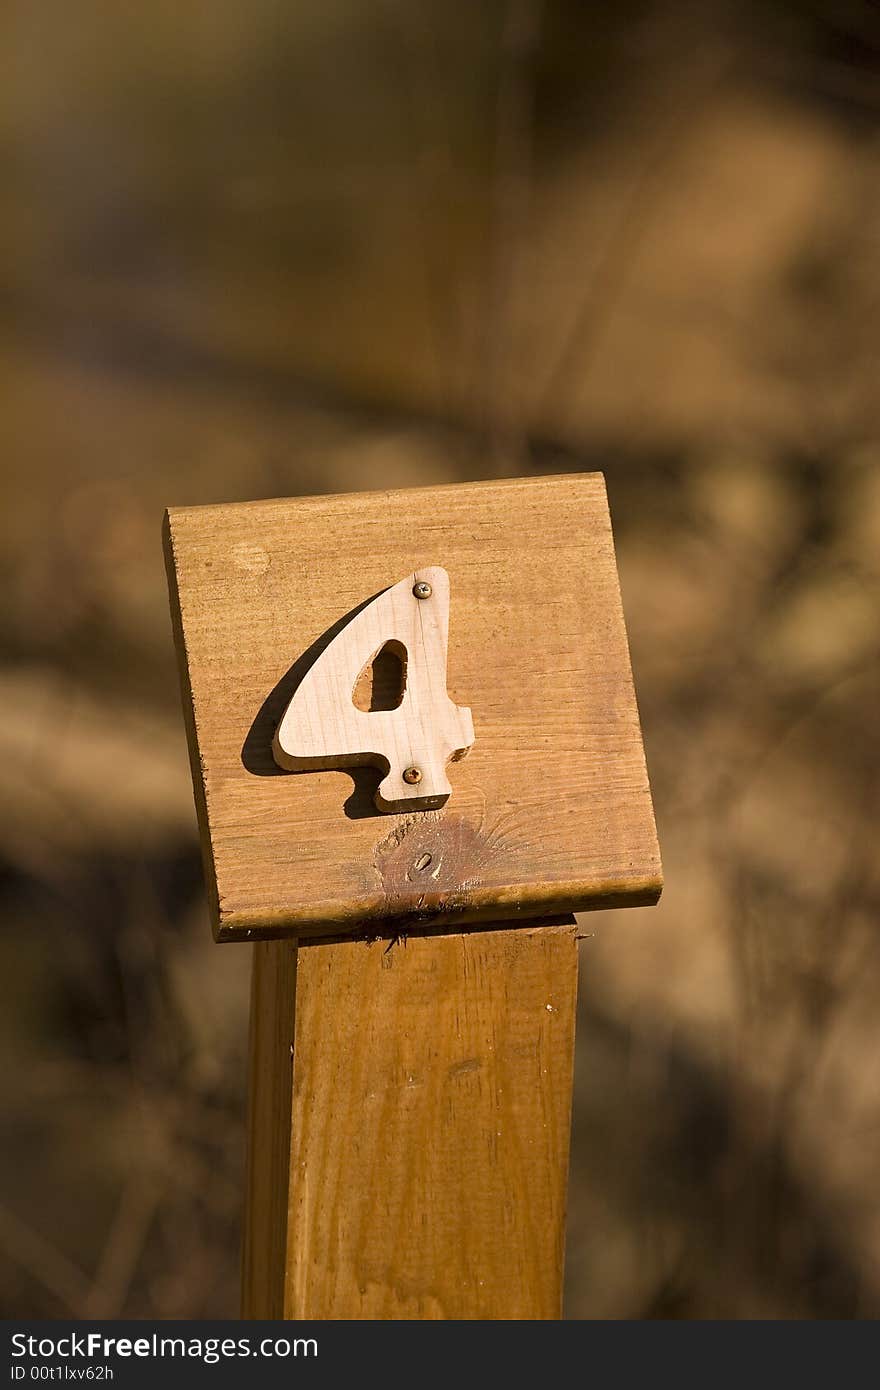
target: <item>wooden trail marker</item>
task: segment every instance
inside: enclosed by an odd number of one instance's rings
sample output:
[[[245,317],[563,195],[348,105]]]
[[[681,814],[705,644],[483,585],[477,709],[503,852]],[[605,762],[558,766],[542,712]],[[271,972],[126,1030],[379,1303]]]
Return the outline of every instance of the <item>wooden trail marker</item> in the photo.
[[[576,990],[575,910],[656,902],[661,874],[602,477],[585,475],[173,510],[166,519],[166,551],[198,815],[217,939],[255,941],[243,1307],[246,1317],[542,1318],[559,1317]]]

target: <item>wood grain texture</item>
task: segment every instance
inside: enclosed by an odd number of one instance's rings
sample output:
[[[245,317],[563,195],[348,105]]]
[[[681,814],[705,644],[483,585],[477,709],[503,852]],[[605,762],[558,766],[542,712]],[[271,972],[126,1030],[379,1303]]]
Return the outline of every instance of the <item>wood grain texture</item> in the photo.
[[[247,1163],[243,1231],[243,1317],[283,1318],[284,1314],[284,1287],[287,1258],[287,1207],[289,1183],[292,1082],[297,966],[297,944],[284,940],[257,942],[253,947],[249,1051]]]
[[[574,922],[411,938],[395,945],[355,941],[294,947],[282,942],[258,946],[254,999],[265,1012],[254,1038],[243,1311],[249,1317],[417,1319],[547,1319],[560,1317],[577,974]],[[289,1134],[287,1181],[267,1182],[264,1163],[278,1164],[280,1135]],[[289,1001],[296,985],[295,1026]]]
[[[449,617],[449,579],[442,567],[432,566],[414,572],[371,601],[335,637],[301,681],[283,715],[273,741],[274,761],[287,770],[321,769],[365,765],[377,765],[383,775],[373,800],[383,812],[438,808],[446,803],[452,791],[446,771],[447,761],[464,757],[475,740],[470,710],[454,705],[445,690]],[[398,655],[401,689],[391,709],[361,710],[353,699],[364,672],[392,642]],[[419,780],[407,783],[408,772]],[[421,585],[425,597],[416,596]]]
[[[594,474],[173,510],[166,527],[169,578],[187,710],[196,797],[219,939],[392,930],[395,923],[460,923],[520,916],[522,920],[592,907],[653,903],[661,890],[660,862],[631,673],[603,478]],[[451,582],[447,689],[454,704],[471,707],[477,739],[467,759],[453,767],[454,795],[444,810],[381,816],[372,804],[379,774],[369,769],[283,773],[272,758],[272,742],[279,720],[302,676],[355,608],[405,574],[442,564]]]

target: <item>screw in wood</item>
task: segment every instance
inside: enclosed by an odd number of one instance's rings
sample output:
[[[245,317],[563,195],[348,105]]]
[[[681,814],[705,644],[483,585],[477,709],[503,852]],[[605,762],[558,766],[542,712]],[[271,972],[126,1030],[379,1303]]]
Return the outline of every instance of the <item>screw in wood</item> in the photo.
[[[417,599],[423,600],[428,598],[433,594],[432,585],[426,581],[417,581],[413,587],[413,593]]]
[[[422,772],[417,766],[408,766],[403,773],[403,779],[407,784],[414,785],[419,783],[422,779]]]

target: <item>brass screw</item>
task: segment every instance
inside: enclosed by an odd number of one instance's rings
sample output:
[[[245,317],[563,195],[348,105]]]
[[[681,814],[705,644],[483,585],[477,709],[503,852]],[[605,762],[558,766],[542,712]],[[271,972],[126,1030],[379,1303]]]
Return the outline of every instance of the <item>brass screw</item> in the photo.
[[[433,592],[431,584],[426,581],[419,581],[414,584],[412,592],[417,599],[423,600],[429,598]]]
[[[407,784],[414,785],[419,783],[422,779],[422,772],[417,766],[410,766],[405,769],[403,773],[403,779]]]

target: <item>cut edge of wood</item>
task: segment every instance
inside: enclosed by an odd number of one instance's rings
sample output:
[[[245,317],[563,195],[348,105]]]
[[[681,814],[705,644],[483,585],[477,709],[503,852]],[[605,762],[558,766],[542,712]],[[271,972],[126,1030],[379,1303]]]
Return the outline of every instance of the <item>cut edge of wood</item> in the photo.
[[[661,868],[656,875],[637,879],[601,881],[585,891],[583,883],[556,883],[547,886],[546,895],[524,894],[520,885],[506,888],[493,885],[469,889],[467,907],[455,901],[434,903],[415,893],[412,909],[402,908],[399,902],[386,905],[382,894],[358,904],[356,909],[347,904],[322,904],[297,912],[285,910],[274,913],[242,911],[222,907],[217,899],[214,904],[214,935],[218,943],[294,938],[306,940],[394,937],[429,930],[435,934],[456,934],[469,926],[477,927],[496,920],[508,927],[517,927],[559,915],[617,908],[656,906],[664,888]]]
[[[284,1315],[289,1203],[293,1060],[296,1008],[297,949],[296,942],[256,942],[253,952],[249,1036],[245,1192],[241,1260],[241,1317],[281,1319]]]
[[[251,510],[287,505],[291,502],[318,507],[325,506],[342,496],[351,504],[366,503],[399,492],[426,493],[449,493],[460,496],[465,492],[476,492],[504,487],[515,489],[542,484],[557,484],[561,482],[580,483],[591,481],[602,488],[607,497],[605,474],[600,470],[557,474],[517,476],[445,483],[430,483],[405,488],[377,489],[344,493],[265,498],[233,503],[210,503],[170,507],[167,514],[175,521],[197,514],[204,516],[212,512],[228,512],[230,506]]]
[[[176,651],[179,682],[192,784],[207,895],[209,901],[210,917],[215,940],[221,940],[222,914],[202,766],[199,755],[199,742],[187,647],[179,592],[171,509],[166,509],[163,517],[162,530],[163,547],[174,645]]]

